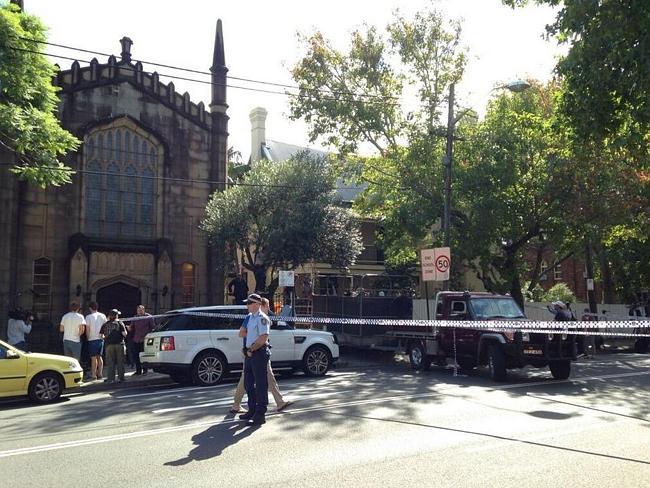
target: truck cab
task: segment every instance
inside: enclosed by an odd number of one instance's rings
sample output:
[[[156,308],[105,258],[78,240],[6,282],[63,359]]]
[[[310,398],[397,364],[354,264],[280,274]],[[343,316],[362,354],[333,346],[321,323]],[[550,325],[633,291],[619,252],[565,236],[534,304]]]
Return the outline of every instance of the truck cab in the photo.
[[[475,329],[466,327],[458,328],[441,325],[438,329],[437,353],[438,359],[442,357],[455,361],[462,369],[469,370],[479,366],[487,366],[491,377],[497,381],[505,381],[508,369],[521,368],[528,365],[540,368],[548,366],[555,379],[566,379],[570,376],[571,362],[577,357],[576,336],[565,334],[532,333],[503,329],[511,322],[519,327],[527,320],[523,312],[511,296],[476,292],[442,292],[437,295],[436,308],[436,319],[444,321],[472,321],[481,322],[481,326]],[[492,330],[486,322],[496,324]]]

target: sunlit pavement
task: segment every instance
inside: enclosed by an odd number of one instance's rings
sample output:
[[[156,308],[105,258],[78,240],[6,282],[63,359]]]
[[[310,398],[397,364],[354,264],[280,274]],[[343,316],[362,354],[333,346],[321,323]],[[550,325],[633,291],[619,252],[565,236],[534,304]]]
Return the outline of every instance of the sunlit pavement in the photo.
[[[76,391],[55,405],[35,406],[23,401],[0,401],[0,475],[3,486],[229,486],[406,486],[416,483],[421,486],[648,486],[650,475],[650,356],[617,353],[575,363],[571,380],[553,381],[547,369],[514,371],[504,384],[491,383],[483,370],[455,377],[451,369],[438,368],[415,374],[403,363],[387,361],[385,355],[368,355],[315,380],[299,375],[278,382],[286,398],[295,402],[284,412],[275,414],[272,399],[266,425],[251,428],[228,413],[234,388],[233,380],[213,388],[179,387],[167,381],[148,383],[139,378],[126,388]]]

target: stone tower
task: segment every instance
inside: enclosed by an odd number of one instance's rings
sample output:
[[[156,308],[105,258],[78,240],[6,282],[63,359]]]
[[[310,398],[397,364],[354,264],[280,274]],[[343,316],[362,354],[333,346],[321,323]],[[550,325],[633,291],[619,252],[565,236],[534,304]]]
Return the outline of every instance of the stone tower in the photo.
[[[211,127],[211,141],[210,152],[212,164],[210,176],[211,181],[216,182],[213,186],[212,191],[222,191],[226,188],[228,153],[228,119],[226,98],[227,86],[227,69],[225,61],[223,33],[221,18],[217,22],[212,65],[210,69],[212,84],[210,110],[212,122]],[[211,245],[208,249],[208,264],[215,271],[209,283],[210,291],[217,304],[223,304],[223,292],[225,281],[225,272],[222,259],[224,250],[215,249]]]

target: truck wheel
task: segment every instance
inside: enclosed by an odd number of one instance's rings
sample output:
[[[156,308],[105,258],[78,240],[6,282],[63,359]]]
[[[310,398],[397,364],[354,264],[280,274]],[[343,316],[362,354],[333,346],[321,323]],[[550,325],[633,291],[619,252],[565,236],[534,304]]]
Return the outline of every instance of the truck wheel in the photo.
[[[505,355],[499,346],[493,344],[488,347],[488,359],[489,375],[492,380],[501,382],[506,380],[507,374],[505,360]]]
[[[645,339],[639,339],[635,342],[634,347],[634,352],[644,354],[648,352],[648,347],[649,343],[648,339],[644,338]]]
[[[564,360],[560,361],[553,361],[549,362],[549,367],[552,375],[554,379],[561,380],[567,379],[570,375],[571,369],[571,364],[570,360]]]
[[[226,371],[226,361],[223,355],[216,351],[204,351],[194,360],[192,368],[192,378],[195,384],[199,386],[212,386],[220,383],[224,376]]]
[[[409,356],[410,362],[412,369],[417,371],[422,370],[428,370],[431,364],[431,360],[426,354],[426,352],[421,342],[414,342],[409,349]]]

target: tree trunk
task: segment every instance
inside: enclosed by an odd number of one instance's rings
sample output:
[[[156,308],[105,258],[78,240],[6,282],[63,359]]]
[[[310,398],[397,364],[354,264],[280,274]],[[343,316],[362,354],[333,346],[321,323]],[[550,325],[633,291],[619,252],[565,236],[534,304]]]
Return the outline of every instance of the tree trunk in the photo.
[[[263,266],[255,266],[253,271],[255,278],[255,291],[258,293],[262,293],[266,291],[266,275],[267,269]]]
[[[521,283],[518,271],[516,267],[516,249],[510,248],[505,248],[506,258],[504,262],[504,269],[506,276],[510,276],[510,294],[523,311],[524,308],[524,297],[521,288]]]

